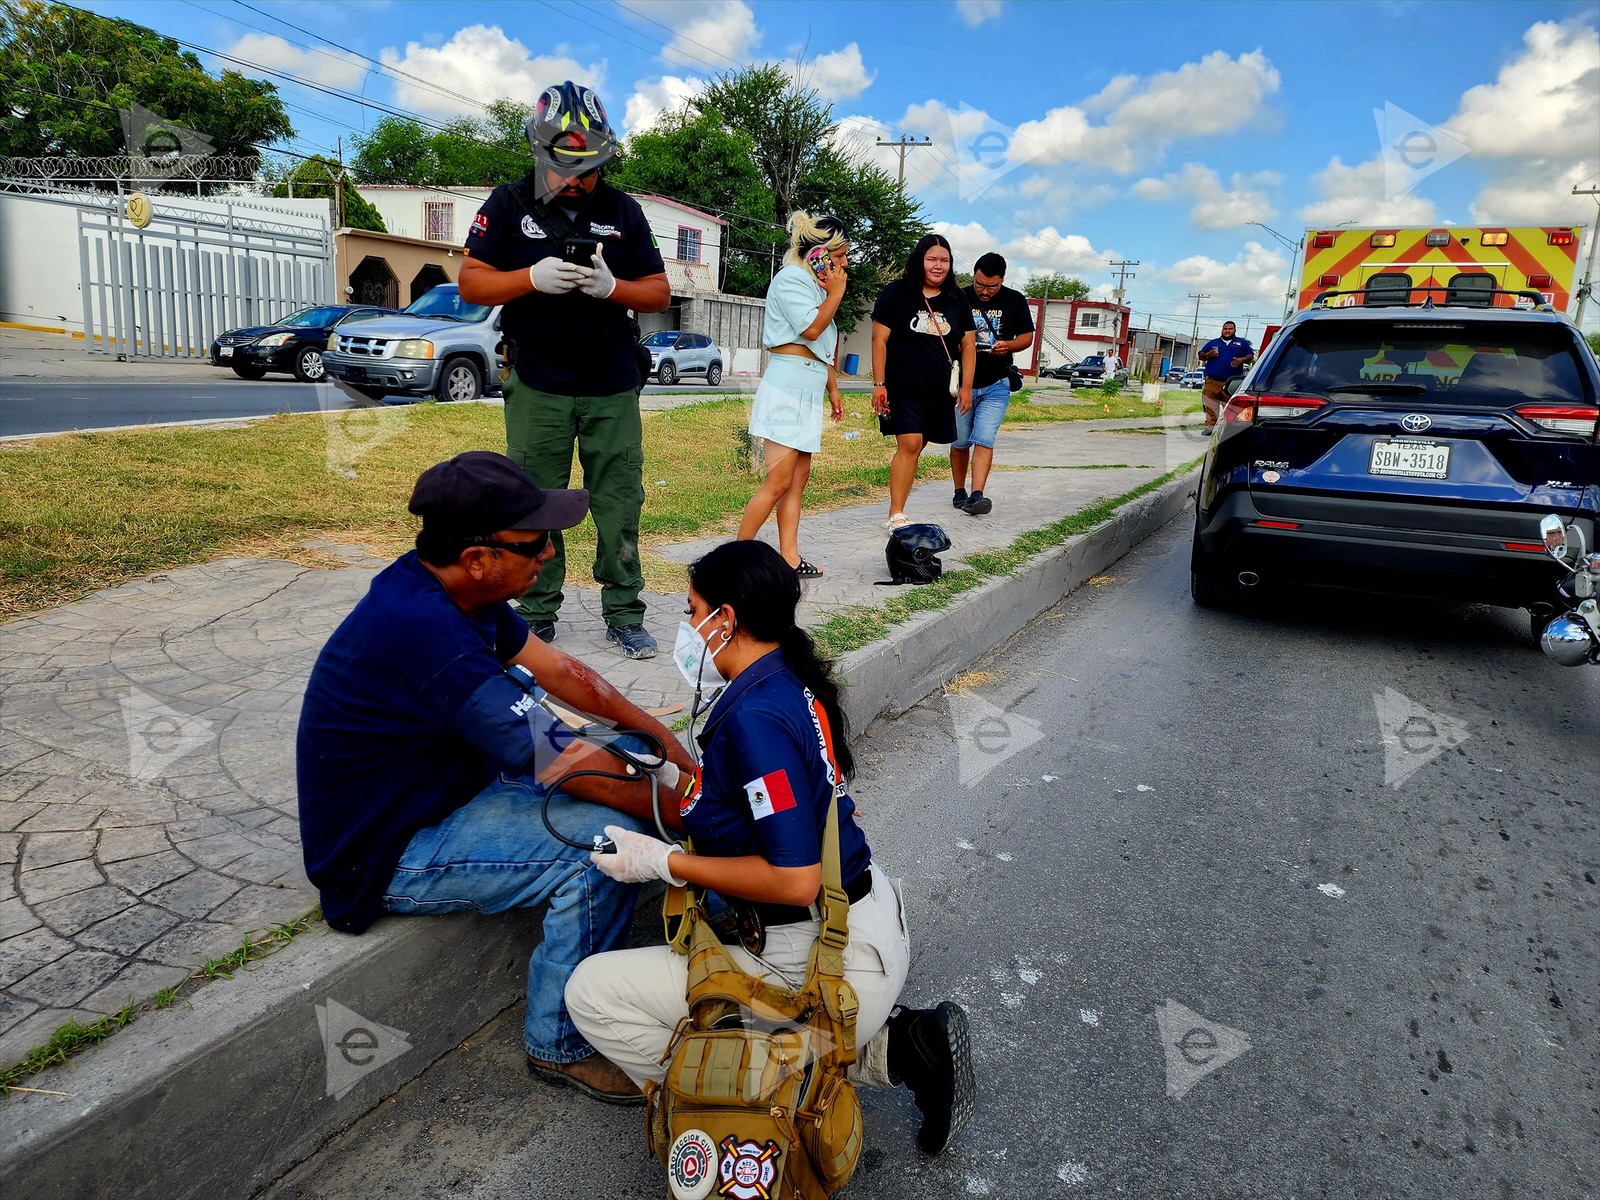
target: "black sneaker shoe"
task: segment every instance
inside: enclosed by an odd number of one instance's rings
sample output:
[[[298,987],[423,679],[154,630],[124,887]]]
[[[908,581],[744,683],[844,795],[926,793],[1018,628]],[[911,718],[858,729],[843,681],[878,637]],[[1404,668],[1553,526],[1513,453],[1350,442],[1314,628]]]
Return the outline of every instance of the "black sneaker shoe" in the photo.
[[[975,1104],[975,1085],[966,1012],[958,1004],[947,1001],[930,1010],[902,1010],[890,1018],[889,1073],[909,1087],[924,1118],[916,1139],[927,1154],[938,1155],[973,1115]]]
[[[533,635],[546,644],[552,644],[556,639],[556,624],[554,620],[534,619],[529,621],[530,629]]]
[[[965,488],[957,488],[954,492],[952,502],[952,506],[957,509],[963,509],[968,500],[968,494]]]
[[[655,658],[658,648],[656,641],[644,628],[641,624],[607,628],[607,641],[620,647],[625,657],[632,660]]]
[[[970,498],[963,508],[966,513],[973,516],[985,515],[991,512],[993,507],[992,501],[979,490],[972,493]]]

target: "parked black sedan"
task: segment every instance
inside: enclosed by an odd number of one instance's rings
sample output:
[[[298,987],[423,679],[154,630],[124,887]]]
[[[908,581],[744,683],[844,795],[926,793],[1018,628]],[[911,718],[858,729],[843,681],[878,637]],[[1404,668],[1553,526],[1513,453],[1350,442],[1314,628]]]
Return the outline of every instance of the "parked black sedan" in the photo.
[[[290,373],[303,382],[316,382],[324,377],[323,351],[334,328],[394,313],[393,309],[367,305],[326,305],[302,309],[271,325],[242,328],[223,333],[214,340],[210,355],[213,365],[229,367],[243,379],[260,380],[269,371]]]

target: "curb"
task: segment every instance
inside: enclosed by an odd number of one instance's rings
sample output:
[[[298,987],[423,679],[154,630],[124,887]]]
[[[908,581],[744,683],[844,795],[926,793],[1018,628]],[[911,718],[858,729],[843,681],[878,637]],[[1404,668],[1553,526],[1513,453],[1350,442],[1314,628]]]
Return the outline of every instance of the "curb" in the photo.
[[[74,1070],[48,1073],[38,1082],[74,1092],[71,1099],[26,1093],[0,1103],[0,1195],[62,1200],[113,1195],[129,1200],[252,1195],[273,1182],[520,998],[539,924],[532,913],[488,917],[458,914],[421,921],[387,917],[358,939],[317,926],[247,972],[248,981],[212,983],[175,1008],[143,1014],[134,1025],[73,1060]],[[859,736],[876,717],[902,713],[994,649],[1189,507],[1198,476],[1193,471],[1128,504],[1096,528],[961,596],[947,609],[922,614],[843,659],[845,717]],[[332,1000],[368,1023],[402,1032],[410,1048],[377,1064],[340,1096],[329,1095],[329,1063],[339,1066],[339,1028],[324,1036],[314,1007]],[[652,937],[657,927],[654,906],[645,903],[634,927]],[[370,1052],[370,1042],[347,1047],[357,1059]]]

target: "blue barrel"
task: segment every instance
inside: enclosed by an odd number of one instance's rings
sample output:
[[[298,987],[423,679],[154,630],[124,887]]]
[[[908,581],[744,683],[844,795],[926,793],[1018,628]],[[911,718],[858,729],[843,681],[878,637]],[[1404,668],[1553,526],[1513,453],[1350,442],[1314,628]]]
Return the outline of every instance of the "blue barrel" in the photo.
[[[855,375],[858,371],[860,363],[860,354],[852,353],[845,356],[843,367],[843,372],[848,375]]]

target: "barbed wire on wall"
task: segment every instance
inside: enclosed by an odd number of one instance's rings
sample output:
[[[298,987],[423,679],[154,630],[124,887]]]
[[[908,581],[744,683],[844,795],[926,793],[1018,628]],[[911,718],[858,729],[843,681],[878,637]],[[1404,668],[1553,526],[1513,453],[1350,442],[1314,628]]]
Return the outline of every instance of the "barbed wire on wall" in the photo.
[[[153,157],[130,155],[84,156],[0,157],[0,174],[10,178],[81,182],[151,181],[186,182],[250,182],[256,180],[263,164],[260,156],[237,156],[189,154]]]

